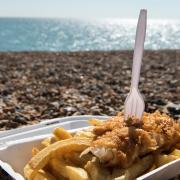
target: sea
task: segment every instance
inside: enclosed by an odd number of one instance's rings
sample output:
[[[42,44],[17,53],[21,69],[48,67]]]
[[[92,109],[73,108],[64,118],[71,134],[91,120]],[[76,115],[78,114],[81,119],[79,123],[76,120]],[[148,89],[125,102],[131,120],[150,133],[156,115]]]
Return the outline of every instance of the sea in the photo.
[[[66,18],[5,18],[0,18],[0,51],[83,51],[98,50],[102,51],[115,50],[126,50],[133,49],[136,30],[137,20],[131,19],[104,19],[86,20]],[[145,49],[151,49],[155,50],[162,49],[180,49],[180,21],[176,20],[153,20],[149,19],[147,23],[147,33],[145,43]]]

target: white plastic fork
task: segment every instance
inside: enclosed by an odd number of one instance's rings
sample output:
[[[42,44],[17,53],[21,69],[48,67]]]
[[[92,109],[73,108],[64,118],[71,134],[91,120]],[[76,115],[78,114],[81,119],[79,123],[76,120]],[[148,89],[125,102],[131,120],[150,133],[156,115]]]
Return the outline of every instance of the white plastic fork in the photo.
[[[130,92],[125,101],[125,120],[127,120],[129,116],[135,116],[140,120],[144,111],[144,108],[145,106],[143,98],[138,89],[138,88],[140,73],[141,66],[143,53],[144,47],[144,45],[146,30],[147,12],[148,11],[143,9],[143,10],[140,11],[140,13],[137,26],[135,43],[133,59],[132,76],[131,83],[131,87]]]

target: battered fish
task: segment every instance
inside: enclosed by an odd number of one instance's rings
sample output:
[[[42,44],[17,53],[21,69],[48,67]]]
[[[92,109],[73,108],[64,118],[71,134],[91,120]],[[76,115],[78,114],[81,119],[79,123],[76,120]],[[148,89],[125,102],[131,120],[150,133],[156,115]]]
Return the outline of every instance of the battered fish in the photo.
[[[180,142],[180,121],[176,121],[171,118],[167,115],[159,113],[158,111],[154,113],[144,113],[140,124],[138,119],[134,117],[130,118],[128,121],[124,121],[124,117],[123,113],[118,114],[118,116],[112,117],[106,122],[98,126],[93,129],[93,133],[95,134],[95,138],[91,144],[90,151],[106,166],[111,167],[118,166],[122,168],[126,168],[128,167],[139,158],[151,152],[163,151],[168,150],[175,144]]]

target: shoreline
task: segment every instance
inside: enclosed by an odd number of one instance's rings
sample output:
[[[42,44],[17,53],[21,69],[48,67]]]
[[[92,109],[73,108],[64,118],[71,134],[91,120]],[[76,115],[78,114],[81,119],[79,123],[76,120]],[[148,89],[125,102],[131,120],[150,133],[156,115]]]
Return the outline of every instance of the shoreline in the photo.
[[[83,51],[85,50],[79,51],[49,51],[41,50],[43,51],[39,50],[36,51],[32,50],[33,51],[29,50],[15,51],[8,50],[10,51],[1,51],[0,49],[0,54],[5,54],[12,53],[16,54],[23,53],[27,53],[27,54],[31,53],[35,54],[34,53],[38,54],[39,53],[51,54],[55,53],[62,54],[76,54],[78,55],[80,53],[86,53],[84,54],[89,53],[121,53],[125,52],[129,53],[133,53],[135,51],[132,49],[123,49],[121,50],[91,50]],[[147,54],[145,53],[150,53],[155,52],[162,53],[175,52],[175,50],[178,54],[180,51],[180,49],[144,49],[144,53]]]
[[[122,50],[120,51],[91,51],[69,52],[0,52],[0,130],[5,130],[30,124],[34,124],[44,119],[74,115],[82,115],[86,114],[99,115],[114,115],[119,111],[123,110],[123,104],[129,90],[130,83],[133,50]],[[145,99],[147,112],[152,112],[158,109],[162,112],[168,113],[171,117],[180,118],[180,97],[177,92],[180,92],[180,62],[180,50],[146,50],[144,54],[139,88]]]

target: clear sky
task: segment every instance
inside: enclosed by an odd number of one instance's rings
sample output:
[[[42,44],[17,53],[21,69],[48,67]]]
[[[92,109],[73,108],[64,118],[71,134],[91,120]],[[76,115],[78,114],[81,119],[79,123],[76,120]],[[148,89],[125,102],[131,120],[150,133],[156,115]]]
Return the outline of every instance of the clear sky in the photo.
[[[62,17],[85,18],[137,18],[140,8],[144,8],[148,9],[148,17],[158,19],[180,19],[180,0],[0,0],[0,16],[21,17]]]

